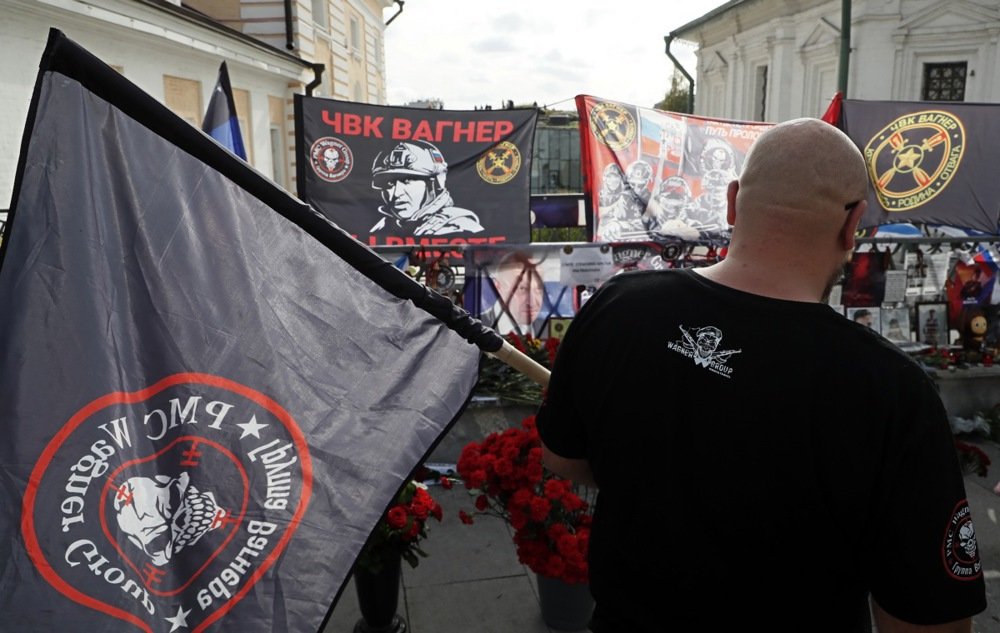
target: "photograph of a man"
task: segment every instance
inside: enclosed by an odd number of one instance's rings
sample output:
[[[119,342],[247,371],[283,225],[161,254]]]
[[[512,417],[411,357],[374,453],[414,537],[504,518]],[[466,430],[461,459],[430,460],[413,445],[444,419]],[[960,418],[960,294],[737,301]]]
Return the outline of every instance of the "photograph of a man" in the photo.
[[[476,233],[484,230],[477,215],[470,210],[454,206],[454,202],[445,185],[448,165],[439,149],[433,144],[423,141],[405,141],[397,144],[390,150],[379,153],[374,160],[372,170],[372,188],[379,190],[383,204],[378,207],[378,212],[383,216],[368,232],[374,233],[387,228],[402,229],[416,236],[425,235],[443,235],[463,232]]]
[[[472,314],[501,334],[516,333],[522,336],[540,337],[547,327],[550,318],[570,318],[575,314],[574,289],[561,283],[561,247],[555,245],[548,247],[538,245],[529,249],[509,249],[471,250],[466,252],[465,269],[464,306]]]
[[[492,272],[492,279],[499,297],[495,307],[497,319],[496,324],[498,331],[518,331],[522,334],[535,334],[536,321],[542,316],[546,292],[544,281],[537,267],[537,263],[519,253],[513,253],[504,258]]]
[[[859,324],[869,328],[873,329],[877,332],[881,332],[881,312],[879,308],[875,307],[855,307],[847,308],[847,317]]]

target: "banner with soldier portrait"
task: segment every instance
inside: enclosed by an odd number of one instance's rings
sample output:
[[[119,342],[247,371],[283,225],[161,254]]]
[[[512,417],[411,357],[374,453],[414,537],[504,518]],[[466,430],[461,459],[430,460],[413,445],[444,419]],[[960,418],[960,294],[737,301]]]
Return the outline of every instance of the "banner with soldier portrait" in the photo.
[[[530,242],[529,190],[530,164],[537,111],[533,109],[454,111],[382,106],[295,95],[296,145],[298,196],[355,237],[370,246],[520,243]]]
[[[688,240],[727,239],[730,229],[726,217],[726,191],[729,183],[739,176],[746,155],[753,141],[772,125],[765,123],[711,119],[639,107],[580,94],[576,99],[580,120],[582,155],[586,191],[593,201],[595,224],[594,241],[641,241],[667,237]]]
[[[993,104],[848,100],[840,101],[839,113],[833,104],[824,119],[836,124],[853,139],[865,156],[872,185],[868,198],[869,204],[859,228],[864,229],[891,224],[907,223],[941,225],[997,234],[1000,215],[1000,180],[991,173],[1000,162],[1000,106]]]

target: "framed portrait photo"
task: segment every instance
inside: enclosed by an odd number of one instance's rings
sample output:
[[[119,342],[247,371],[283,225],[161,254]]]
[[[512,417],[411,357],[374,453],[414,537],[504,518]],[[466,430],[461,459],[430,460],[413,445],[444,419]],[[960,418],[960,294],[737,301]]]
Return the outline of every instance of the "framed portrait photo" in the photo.
[[[868,306],[866,307],[846,307],[846,312],[845,314],[847,318],[867,327],[871,328],[877,332],[881,332],[881,308]]]
[[[949,330],[947,304],[946,302],[922,302],[916,304],[916,316],[917,322],[916,335],[917,341],[936,347],[948,345]]]
[[[909,343],[911,340],[910,312],[908,307],[901,307],[899,308],[887,308],[882,310],[881,328],[881,332],[884,337],[895,344]]]

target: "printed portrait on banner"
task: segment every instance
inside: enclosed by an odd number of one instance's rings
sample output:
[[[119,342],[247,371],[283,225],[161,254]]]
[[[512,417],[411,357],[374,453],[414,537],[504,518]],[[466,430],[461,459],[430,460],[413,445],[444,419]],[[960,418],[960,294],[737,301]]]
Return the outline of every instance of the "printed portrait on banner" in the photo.
[[[726,216],[726,193],[729,183],[738,178],[750,146],[771,124],[710,119],[638,107],[588,96],[577,96],[577,106],[585,131],[581,134],[584,166],[588,192],[594,203],[595,241],[638,241],[667,237],[691,240],[729,237],[730,228]]]
[[[553,246],[548,248],[513,249],[499,248],[478,249],[472,248],[465,250],[465,286],[463,290],[465,309],[501,334],[516,333],[523,336],[541,337],[547,330],[549,320],[554,317],[569,318],[575,314],[574,289],[560,283],[560,247]]]
[[[532,109],[453,111],[380,106],[296,95],[296,135],[299,196],[359,240],[371,246],[523,243],[530,242],[529,178],[536,110]]]

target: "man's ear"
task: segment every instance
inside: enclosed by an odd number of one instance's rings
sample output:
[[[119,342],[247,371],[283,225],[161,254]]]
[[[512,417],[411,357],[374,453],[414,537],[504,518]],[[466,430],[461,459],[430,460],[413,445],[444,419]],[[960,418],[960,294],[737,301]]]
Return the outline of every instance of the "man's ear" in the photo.
[[[736,199],[739,188],[739,183],[736,179],[729,183],[727,190],[727,221],[729,225],[735,225],[736,221]]]
[[[849,211],[842,227],[840,234],[840,239],[842,247],[847,251],[851,251],[855,248],[857,227],[867,208],[867,200],[861,200]]]

